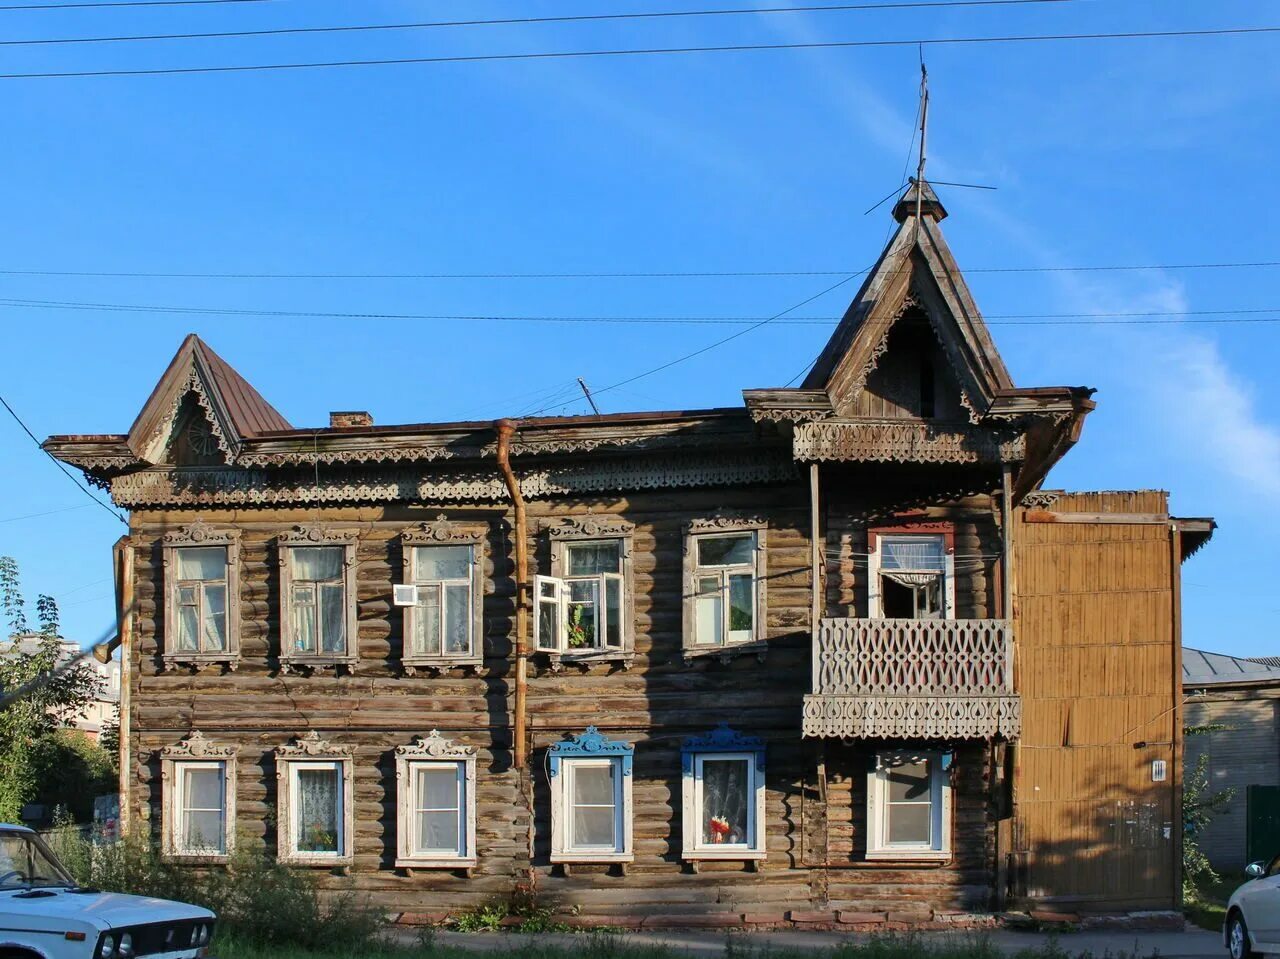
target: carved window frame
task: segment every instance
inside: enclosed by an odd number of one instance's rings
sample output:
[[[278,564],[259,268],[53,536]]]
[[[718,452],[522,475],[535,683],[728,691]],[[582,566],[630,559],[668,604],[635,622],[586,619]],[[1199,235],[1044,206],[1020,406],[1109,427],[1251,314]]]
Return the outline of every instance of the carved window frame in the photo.
[[[949,861],[952,857],[952,814],[953,803],[951,777],[954,755],[945,751],[901,749],[879,751],[874,756],[867,773],[867,830],[866,859],[873,861]],[[923,759],[930,762],[930,799],[932,839],[930,845],[889,845],[885,840],[885,817],[887,813],[887,774],[892,767],[906,761],[916,761]]]
[[[417,623],[417,605],[403,607],[401,663],[407,674],[414,675],[417,668],[446,669],[452,667],[480,667],[483,663],[485,650],[484,605],[486,527],[475,524],[451,521],[441,513],[436,519],[403,531],[401,535],[403,582],[407,585],[417,585],[416,548],[436,546],[470,546],[472,551],[470,581],[470,608],[471,650],[466,654],[437,654],[415,654],[412,649]]]
[[[330,868],[350,866],[354,859],[353,771],[354,751],[353,746],[336,744],[323,739],[313,730],[296,738],[293,744],[279,747],[275,752],[277,783],[277,860],[284,864]],[[341,833],[338,852],[334,853],[319,853],[295,850],[293,828],[297,798],[293,793],[294,767],[330,764],[337,767],[342,802],[338,822]]]
[[[723,723],[706,735],[687,738],[681,746],[682,770],[682,858],[689,862],[708,860],[760,862],[767,858],[766,845],[765,745],[761,738],[743,735]],[[705,759],[746,759],[750,773],[748,811],[750,818],[751,841],[749,845],[736,845],[726,848],[703,842],[701,828],[702,764]]]
[[[565,662],[618,662],[625,668],[630,666],[634,657],[634,638],[635,630],[633,561],[635,528],[632,523],[617,517],[588,516],[568,518],[548,527],[546,531],[550,548],[550,577],[535,576],[535,606],[534,613],[535,633],[539,622],[537,606],[543,583],[550,581],[557,584],[557,595],[565,592],[564,583],[567,578],[569,545],[616,542],[619,549],[619,574],[621,578],[621,644],[619,648],[595,647],[588,649],[575,649],[562,644],[558,650],[538,649],[535,635],[535,652],[548,658],[554,670]],[[565,627],[562,600],[559,626],[562,631]]]
[[[683,528],[682,633],[683,654],[686,661],[699,657],[714,656],[726,660],[737,654],[755,653],[762,658],[767,648],[767,519],[757,516],[723,515],[691,520]],[[697,544],[701,539],[754,532],[755,541],[753,569],[754,603],[753,634],[750,640],[734,643],[712,644],[696,642],[696,612]]]
[[[551,797],[551,821],[552,829],[550,862],[555,863],[629,863],[634,860],[633,829],[633,744],[609,738],[590,725],[584,733],[548,747],[547,764]],[[570,820],[573,808],[571,793],[575,768],[584,764],[597,765],[608,762],[614,769],[615,795],[615,847],[613,851],[572,846],[570,842]]]
[[[161,659],[165,666],[192,666],[225,665],[234,672],[240,661],[240,530],[214,527],[199,519],[192,523],[164,533],[162,540],[164,591],[164,632]],[[183,651],[176,648],[178,629],[178,574],[177,551],[181,549],[219,547],[225,548],[227,565],[225,626],[226,632],[226,649],[222,651]]]
[[[417,736],[413,743],[396,747],[397,813],[397,868],[471,869],[477,863],[476,840],[476,753],[473,747],[458,744],[441,736],[437,730],[433,730],[425,737]],[[463,795],[459,811],[465,844],[461,855],[453,856],[415,852],[416,818],[416,771],[423,767],[447,767],[460,771]]]
[[[279,661],[282,672],[288,673],[299,667],[316,669],[343,666],[354,673],[359,661],[357,577],[358,571],[358,531],[330,529],[317,525],[299,525],[277,537],[276,542],[280,575],[279,624]],[[343,549],[343,610],[346,647],[343,653],[306,653],[293,650],[290,635],[292,619],[292,590],[294,575],[293,549],[298,548],[330,547]],[[317,601],[317,622],[321,616]]]
[[[954,619],[956,606],[955,543],[954,524],[947,522],[908,522],[895,525],[877,526],[868,529],[867,594],[868,618],[883,618],[882,598],[880,588],[882,554],[881,543],[883,538],[925,537],[942,540],[944,560],[942,574],[943,619]]]
[[[188,864],[219,864],[227,862],[234,849],[235,841],[238,745],[218,744],[207,739],[197,730],[192,730],[180,743],[160,749],[162,790],[161,801],[161,852],[166,861]],[[181,827],[181,811],[179,804],[183,788],[179,780],[184,768],[189,766],[221,768],[223,787],[223,833],[222,852],[184,850],[178,840],[178,832]]]

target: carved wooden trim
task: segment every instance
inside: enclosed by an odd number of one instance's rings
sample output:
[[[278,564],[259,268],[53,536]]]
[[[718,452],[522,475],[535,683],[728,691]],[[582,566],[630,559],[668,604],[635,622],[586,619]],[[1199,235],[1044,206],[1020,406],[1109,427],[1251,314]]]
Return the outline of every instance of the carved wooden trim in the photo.
[[[299,668],[319,669],[342,666],[354,672],[359,662],[358,609],[357,585],[359,532],[351,529],[334,529],[318,524],[302,524],[280,534],[276,538],[277,558],[280,574],[278,656],[281,672],[287,674]],[[292,619],[291,599],[293,582],[293,549],[298,547],[333,547],[343,549],[343,609],[346,647],[343,653],[300,652],[293,649],[290,639],[290,626]],[[320,611],[317,596],[316,616],[319,623]]]
[[[1001,463],[1016,462],[1025,458],[1025,438],[960,424],[927,423],[906,420],[902,421],[824,421],[797,425],[793,437],[793,452],[796,459],[802,461],[893,462],[912,463]]]
[[[293,744],[278,747],[275,751],[277,782],[277,858],[281,863],[332,868],[352,865],[354,843],[353,746],[332,743],[321,738],[317,731],[310,730],[295,739]],[[292,788],[292,768],[295,764],[308,762],[335,763],[340,771],[339,780],[342,791],[342,806],[341,819],[343,827],[342,846],[337,855],[291,851],[296,797]]]
[[[547,535],[553,542],[567,540],[624,539],[633,535],[635,528],[633,524],[621,518],[591,515],[564,518],[547,526]]]
[[[1049,491],[1033,491],[1026,494],[1021,501],[1022,506],[1035,509],[1048,509],[1055,505],[1061,497],[1061,493]]]
[[[417,584],[416,548],[424,546],[470,546],[472,551],[470,583],[471,651],[465,655],[443,654],[419,654],[411,651],[417,625],[417,606],[403,606],[401,663],[407,675],[415,675],[418,667],[439,671],[455,667],[478,667],[483,664],[485,640],[484,600],[487,523],[452,521],[442,512],[435,519],[405,530],[400,535],[404,584]]]
[[[238,746],[234,744],[217,744],[205,738],[203,734],[193,729],[183,741],[162,748],[158,751],[161,761],[161,853],[167,861],[188,864],[214,864],[225,863],[234,850],[236,831],[237,767]],[[197,853],[178,851],[175,834],[180,822],[180,810],[178,806],[178,777],[184,764],[221,765],[224,785],[224,853]]]
[[[397,868],[430,868],[463,869],[473,867],[477,861],[476,836],[476,749],[456,743],[441,736],[437,730],[432,730],[426,737],[417,736],[412,744],[396,746],[397,814]],[[464,809],[459,810],[465,824],[465,855],[454,857],[418,855],[413,852],[410,840],[416,829],[412,804],[414,784],[413,772],[418,765],[463,766]]]
[[[164,584],[164,632],[160,640],[162,652],[161,659],[164,666],[183,666],[196,667],[223,665],[234,671],[239,663],[240,611],[240,530],[232,528],[213,527],[200,519],[190,524],[164,533],[161,537]],[[176,551],[182,548],[221,547],[225,549],[227,566],[225,627],[227,650],[206,652],[198,651],[183,651],[176,649],[177,624],[177,574]]]
[[[237,458],[237,464],[248,467],[273,467],[310,466],[315,464],[336,465],[405,462],[430,462],[460,458],[470,455],[478,455],[478,450],[459,452],[440,446],[422,445],[401,445],[397,446],[374,446],[355,449],[335,449],[324,447],[317,449],[303,448],[279,452],[260,453],[246,452]]]
[[[1021,700],[1015,695],[975,697],[943,697],[929,696],[907,697],[806,695],[804,699],[803,735],[807,737],[844,738],[915,738],[931,740],[948,739],[989,739],[998,736],[1010,740],[1019,737],[1021,722]]]
[[[687,862],[711,860],[732,861],[763,861],[767,857],[765,791],[765,745],[762,738],[743,735],[723,723],[704,735],[686,738],[681,746],[683,827],[682,832],[682,859]],[[750,848],[720,848],[701,842],[702,810],[698,806],[697,757],[727,754],[746,756],[751,763],[753,812],[752,816],[753,834]]]

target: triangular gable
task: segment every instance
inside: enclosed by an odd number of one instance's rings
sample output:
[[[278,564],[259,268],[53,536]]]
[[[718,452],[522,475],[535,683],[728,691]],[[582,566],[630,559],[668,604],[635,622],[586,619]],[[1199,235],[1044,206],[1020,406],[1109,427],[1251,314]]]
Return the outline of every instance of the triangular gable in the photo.
[[[826,390],[837,412],[847,415],[886,348],[890,330],[907,309],[918,305],[926,314],[974,417],[987,412],[1000,390],[1013,389],[1013,382],[937,223],[946,214],[930,187],[924,184],[918,220],[915,187],[894,207],[900,226],[851,304],[801,388]]]
[[[191,396],[207,418],[211,435],[225,462],[232,462],[239,453],[243,439],[267,431],[291,429],[289,423],[236,371],[194,334],[188,334],[130,429],[127,440],[130,450],[140,459],[150,463],[160,463],[181,420],[190,417]]]

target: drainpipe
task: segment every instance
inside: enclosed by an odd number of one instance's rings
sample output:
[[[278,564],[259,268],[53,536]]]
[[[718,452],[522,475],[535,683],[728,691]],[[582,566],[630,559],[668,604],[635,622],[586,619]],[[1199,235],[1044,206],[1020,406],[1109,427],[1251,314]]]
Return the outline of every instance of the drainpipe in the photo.
[[[509,494],[513,502],[515,515],[514,531],[516,562],[516,632],[515,645],[514,764],[523,772],[527,763],[527,709],[528,611],[530,588],[528,571],[526,506],[517,480],[510,464],[510,441],[517,428],[516,420],[502,419],[494,423],[497,434],[497,461]]]

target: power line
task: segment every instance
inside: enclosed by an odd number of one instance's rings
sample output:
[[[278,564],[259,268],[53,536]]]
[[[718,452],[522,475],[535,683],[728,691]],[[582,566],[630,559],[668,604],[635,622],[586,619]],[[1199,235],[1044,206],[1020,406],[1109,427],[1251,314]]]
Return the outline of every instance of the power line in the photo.
[[[14,420],[31,439],[41,451],[45,453],[58,469],[65,475],[91,500],[115,518],[127,526],[128,524],[124,517],[99,499],[59,461],[52,454],[45,450],[39,440],[1,394],[0,402]]]
[[[31,11],[122,7],[177,6],[235,3],[253,3],[268,2],[268,0],[111,0],[111,2],[79,2],[55,4],[30,4],[0,5],[0,11]]]
[[[78,504],[78,505],[52,510],[9,517],[4,518],[0,518],[0,523],[6,523],[35,518],[43,517],[60,513],[87,508],[88,504]]]
[[[406,22],[386,24],[367,24],[297,27],[190,33],[119,35],[87,37],[8,40],[0,41],[0,46],[65,45],[121,42],[235,38],[469,27],[640,20],[744,15],[863,11],[926,8],[971,7],[1070,3],[1078,0],[904,0],[904,2],[827,4],[787,7],[741,8],[719,8],[682,11],[648,11],[625,13]]]
[[[45,276],[99,278],[195,279],[372,280],[461,279],[628,279],[844,276],[849,270],[699,271],[604,272],[469,272],[447,273],[271,273],[214,272],[88,271],[0,269],[0,276]],[[1181,263],[1169,264],[1115,264],[1072,266],[977,267],[961,270],[965,274],[979,274],[1190,270],[1280,268],[1278,261]]]
[[[500,54],[480,54],[255,64],[161,68],[146,68],[8,73],[0,73],[0,79],[38,79],[213,74],[369,66],[444,64],[463,64],[483,62],[501,62],[735,52],[764,52],[786,50],[843,49],[880,47],[968,45],[1069,41],[1240,36],[1280,33],[1280,26],[1253,26],[1232,28],[1063,34],[1041,34],[965,37],[799,42],[768,44],[734,44],[676,47],[633,48],[578,51],[550,51]]]
[[[61,309],[96,312],[130,312],[195,315],[348,319],[418,320],[464,322],[570,323],[660,325],[739,325],[778,321],[778,325],[803,325],[830,326],[840,319],[840,315],[777,317],[737,315],[704,316],[670,315],[531,315],[487,313],[457,314],[398,313],[364,311],[356,312],[179,306],[165,305],[104,303],[0,298],[0,307],[24,309]],[[1236,308],[1172,311],[1120,311],[1077,313],[1002,313],[984,314],[984,320],[993,325],[1068,325],[1076,323],[1179,322],[1275,322],[1280,313],[1280,306],[1268,308]],[[563,388],[572,393],[577,385],[571,381]],[[1036,321],[1023,324],[1012,321]]]

